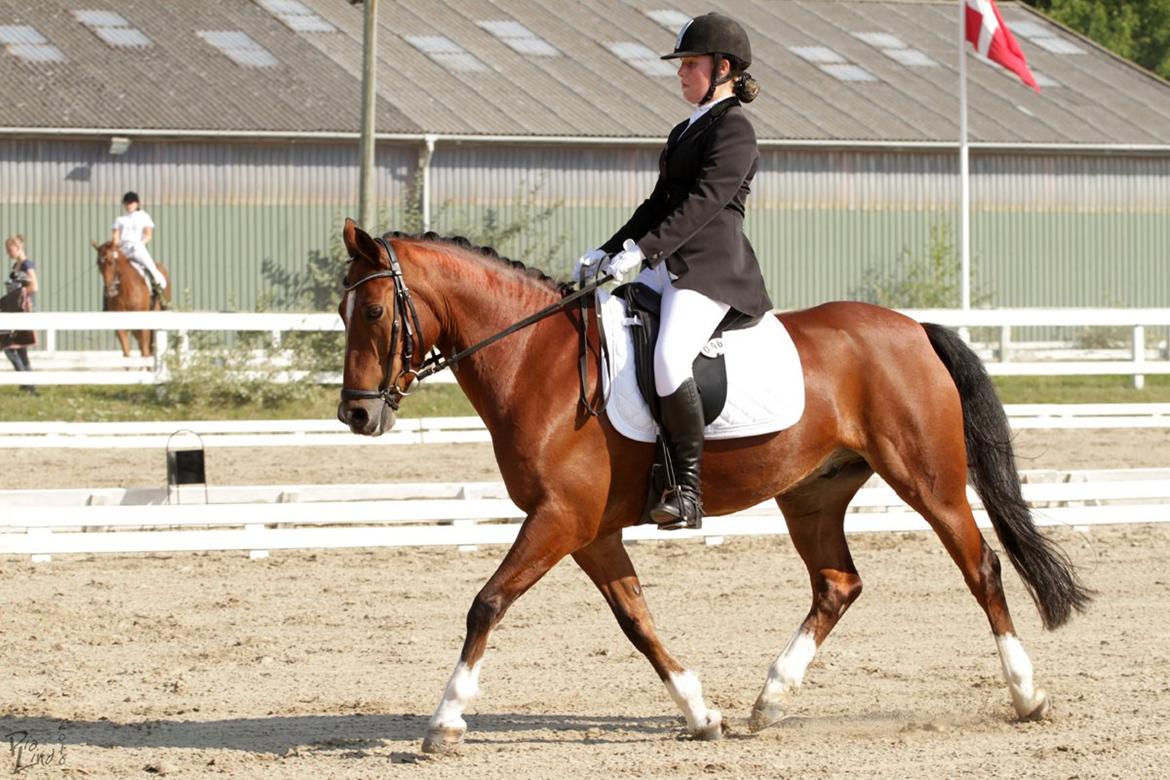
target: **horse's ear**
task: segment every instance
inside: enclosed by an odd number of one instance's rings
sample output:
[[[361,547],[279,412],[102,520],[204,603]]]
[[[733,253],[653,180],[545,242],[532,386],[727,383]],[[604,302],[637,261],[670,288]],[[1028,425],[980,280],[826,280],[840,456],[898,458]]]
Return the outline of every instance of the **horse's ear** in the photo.
[[[384,266],[388,265],[383,259],[377,243],[350,218],[346,218],[343,228],[343,241],[350,256],[354,258],[361,257],[375,265]]]
[[[96,240],[91,239],[90,244],[91,242],[91,247],[96,250],[100,247],[100,246]]]

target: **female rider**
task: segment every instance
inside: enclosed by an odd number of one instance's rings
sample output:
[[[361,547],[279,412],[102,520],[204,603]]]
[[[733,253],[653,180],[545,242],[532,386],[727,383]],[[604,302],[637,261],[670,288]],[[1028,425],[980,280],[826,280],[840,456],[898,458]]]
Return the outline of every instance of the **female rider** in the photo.
[[[759,161],[758,147],[753,126],[740,105],[754,100],[760,88],[746,71],[752,61],[749,40],[741,25],[726,16],[711,13],[691,19],[679,32],[673,52],[662,58],[681,60],[678,71],[683,98],[697,106],[689,119],[673,128],[659,160],[660,176],[651,194],[610,239],[578,260],[580,275],[602,260],[601,271],[619,280],[634,269],[645,266],[636,279],[662,294],[660,330],[654,356],[656,392],[660,396],[662,431],[673,463],[674,479],[650,514],[662,528],[700,527],[702,515],[701,480],[704,422],[699,395],[692,376],[692,362],[730,309],[756,318],[772,308],[759,265],[743,230],[744,206]]]

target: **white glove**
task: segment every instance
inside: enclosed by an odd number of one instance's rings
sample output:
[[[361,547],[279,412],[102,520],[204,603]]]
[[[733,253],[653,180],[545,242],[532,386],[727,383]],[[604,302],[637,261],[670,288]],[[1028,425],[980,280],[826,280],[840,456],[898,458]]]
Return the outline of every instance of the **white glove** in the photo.
[[[577,260],[576,271],[576,278],[580,281],[593,274],[595,265],[599,262],[606,259],[607,255],[602,249],[591,249],[584,254]]]
[[[616,254],[601,267],[602,273],[611,276],[614,280],[620,282],[631,271],[640,267],[645,258],[644,254],[635,242],[631,239],[626,239],[623,245],[623,251]]]

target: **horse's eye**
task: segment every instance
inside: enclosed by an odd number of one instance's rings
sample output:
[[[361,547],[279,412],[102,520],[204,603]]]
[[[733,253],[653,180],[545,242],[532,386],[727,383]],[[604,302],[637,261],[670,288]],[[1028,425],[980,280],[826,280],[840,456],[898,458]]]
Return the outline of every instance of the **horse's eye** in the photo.
[[[378,305],[374,304],[367,307],[365,311],[366,318],[371,321],[378,319],[382,316],[384,309],[383,305]]]

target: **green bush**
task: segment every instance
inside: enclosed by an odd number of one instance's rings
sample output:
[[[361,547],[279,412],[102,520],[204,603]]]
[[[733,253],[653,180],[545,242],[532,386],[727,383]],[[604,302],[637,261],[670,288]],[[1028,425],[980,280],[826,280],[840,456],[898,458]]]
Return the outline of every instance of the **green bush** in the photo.
[[[931,224],[927,245],[917,253],[908,246],[903,247],[890,267],[872,267],[867,269],[859,286],[852,291],[853,298],[889,308],[959,308],[961,304],[961,263],[949,221]],[[972,306],[986,305],[992,299],[990,294],[979,291],[973,286],[971,297]],[[975,270],[976,262],[972,260],[971,275],[972,281],[977,277]]]

